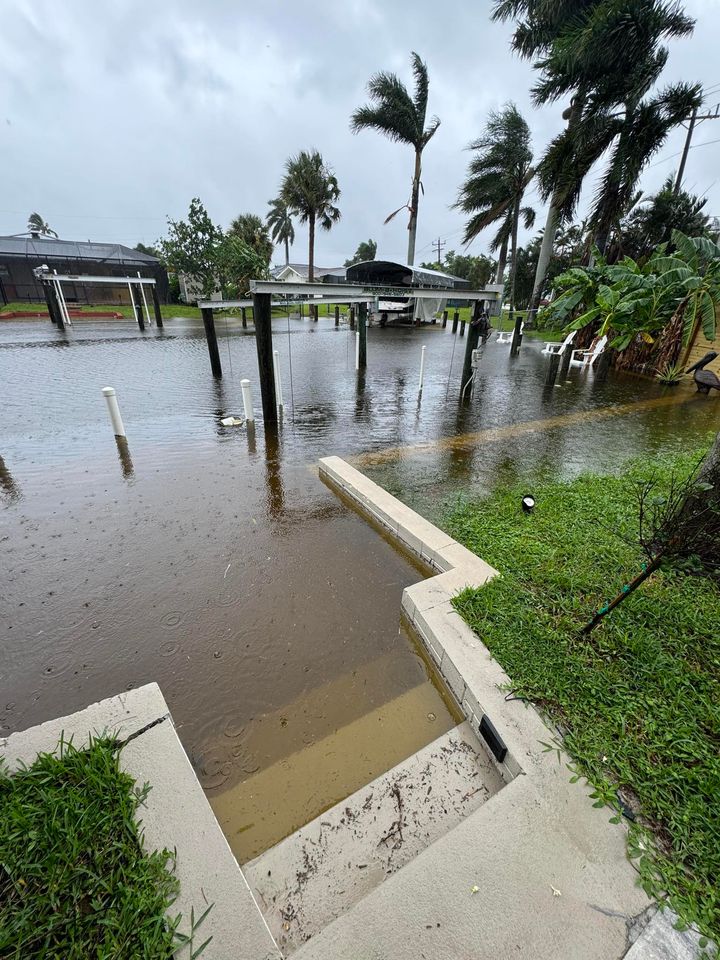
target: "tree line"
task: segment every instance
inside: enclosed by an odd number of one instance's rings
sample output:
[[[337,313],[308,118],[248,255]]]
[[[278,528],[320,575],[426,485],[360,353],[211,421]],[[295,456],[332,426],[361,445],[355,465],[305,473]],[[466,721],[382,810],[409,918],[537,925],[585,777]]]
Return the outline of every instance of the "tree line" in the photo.
[[[610,263],[625,256],[646,257],[677,228],[693,236],[707,227],[700,200],[667,183],[655,197],[644,201],[637,189],[642,172],[670,133],[700,105],[703,96],[699,83],[678,82],[658,87],[668,58],[668,40],[690,36],[695,24],[678,3],[659,0],[495,0],[491,18],[514,23],[510,49],[533,64],[537,76],[530,94],[535,105],[565,103],[564,125],[538,158],[533,153],[529,125],[513,102],[491,112],[481,133],[467,145],[472,156],[453,207],[466,216],[463,241],[466,245],[492,226],[491,258],[463,258],[451,252],[437,266],[474,280],[505,282],[505,295],[512,306],[527,306],[534,314],[556,276],[579,258],[591,262],[594,249]],[[244,213],[226,231],[209,229],[197,199],[188,221],[171,221],[160,249],[168,263],[195,276],[205,289],[219,277],[241,292],[248,268],[262,260],[267,271],[273,244],[284,245],[286,264],[298,224],[308,227],[308,280],[314,277],[315,240],[318,230],[330,230],[340,217],[340,189],[335,173],[317,150],[307,150],[287,159],[277,196],[270,201],[266,218]],[[396,74],[380,70],[367,82],[368,102],[352,112],[349,127],[355,135],[369,129],[412,148],[413,162],[408,199],[387,216],[385,223],[404,212],[408,215],[408,264],[414,264],[420,198],[424,192],[422,165],[424,151],[440,127],[440,118],[428,115],[430,85],[427,64],[413,51],[410,64],[413,83],[410,89]],[[548,211],[541,233],[522,248],[518,242],[519,229],[533,227],[537,213],[524,199],[532,183]],[[580,195],[591,171],[605,157],[605,166],[587,217],[581,224],[573,223]],[[205,229],[197,261],[186,230],[193,218]],[[346,264],[375,256],[377,244],[369,240]],[[218,263],[212,276],[204,271],[210,246],[215,246]]]

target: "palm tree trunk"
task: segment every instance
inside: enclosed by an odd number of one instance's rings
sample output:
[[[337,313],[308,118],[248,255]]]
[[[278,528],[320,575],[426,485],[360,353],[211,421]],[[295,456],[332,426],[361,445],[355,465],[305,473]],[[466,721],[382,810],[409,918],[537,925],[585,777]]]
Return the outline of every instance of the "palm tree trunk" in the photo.
[[[309,242],[308,265],[308,282],[311,283],[314,281],[314,254],[315,232],[315,216],[312,212],[309,217]],[[314,304],[310,303],[309,308],[310,317],[317,322],[317,314],[314,308]]]
[[[413,178],[410,217],[408,227],[409,232],[407,262],[411,267],[414,263],[418,213],[421,167],[421,151],[416,149],[414,174]]]
[[[519,220],[521,197],[519,193],[514,204],[511,234],[511,267],[509,281],[510,315],[510,321],[514,323],[513,337],[511,347],[511,356],[515,355],[519,352],[520,342],[520,328],[522,320],[520,315],[514,316],[517,254],[518,224]]]
[[[554,242],[559,222],[559,210],[554,195],[549,207],[536,269],[533,290],[528,310],[528,323],[534,322],[539,307],[546,276],[553,251]]]
[[[506,239],[501,245],[499,250],[495,276],[494,280],[495,284],[503,284],[506,264],[508,242]],[[493,302],[490,311],[491,315],[501,316],[503,297],[503,293],[501,290],[501,294],[497,301]]]
[[[286,261],[286,266],[290,265],[289,264],[289,245],[287,235],[284,240],[285,249]]]
[[[533,286],[533,291],[528,311],[528,322],[534,322],[539,305],[546,276],[560,219],[559,214],[560,198],[556,189],[552,195],[549,208]],[[568,115],[567,129],[569,133],[576,127],[580,120],[585,99],[585,94],[583,90],[578,90],[572,100]]]

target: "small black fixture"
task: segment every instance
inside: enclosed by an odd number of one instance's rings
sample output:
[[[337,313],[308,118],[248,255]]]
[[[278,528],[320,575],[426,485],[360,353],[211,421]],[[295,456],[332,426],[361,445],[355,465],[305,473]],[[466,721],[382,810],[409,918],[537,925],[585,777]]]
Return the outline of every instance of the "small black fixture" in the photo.
[[[522,504],[522,508],[524,512],[529,513],[534,509],[536,503],[535,499],[532,495],[528,494],[523,497],[521,502]]]
[[[480,724],[480,732],[498,762],[502,763],[507,755],[507,748],[491,721],[488,719],[487,715],[483,715]]]

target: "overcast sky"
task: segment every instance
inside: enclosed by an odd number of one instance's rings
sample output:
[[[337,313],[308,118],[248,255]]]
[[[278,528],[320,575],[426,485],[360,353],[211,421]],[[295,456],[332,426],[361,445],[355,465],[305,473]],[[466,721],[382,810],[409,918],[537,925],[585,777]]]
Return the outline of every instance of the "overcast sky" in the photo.
[[[63,238],[152,244],[165,230],[166,217],[183,217],[193,196],[200,196],[215,221],[225,225],[239,212],[264,213],[280,182],[286,156],[303,148],[317,147],[339,177],[342,221],[317,239],[316,264],[334,267],[352,254],[361,239],[376,238],[379,257],[404,261],[407,242],[406,217],[383,227],[384,217],[409,197],[413,152],[370,131],[353,136],[347,123],[352,109],[365,101],[366,80],[377,68],[395,71],[410,85],[408,54],[414,49],[427,61],[430,75],[430,112],[441,117],[441,126],[425,153],[416,260],[433,259],[431,242],[439,236],[459,251],[463,219],[451,208],[468,160],[465,144],[480,133],[489,111],[513,99],[530,122],[536,155],[561,128],[564,103],[538,111],[529,104],[532,69],[509,51],[510,26],[490,22],[490,0],[411,0],[318,0],[249,2],[245,0],[4,0],[0,33],[0,235],[24,231],[29,213],[37,210]],[[673,43],[664,80],[700,81],[720,102],[720,0],[686,0],[685,10],[698,20],[693,37]],[[698,126],[686,170],[685,187],[708,196],[707,212],[720,216],[720,143],[700,145],[720,138],[720,119]],[[677,130],[644,173],[643,188],[651,193],[677,165],[685,131]],[[307,262],[307,231],[300,226],[290,259]],[[545,218],[536,192],[531,186],[527,201]],[[489,237],[482,234],[469,251],[485,251]]]

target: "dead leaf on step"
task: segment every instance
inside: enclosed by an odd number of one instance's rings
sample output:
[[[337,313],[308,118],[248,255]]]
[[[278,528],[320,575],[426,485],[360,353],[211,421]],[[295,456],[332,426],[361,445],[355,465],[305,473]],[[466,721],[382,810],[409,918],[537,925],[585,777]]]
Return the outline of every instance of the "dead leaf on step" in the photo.
[[[551,888],[553,897],[560,897],[562,896],[561,891],[557,889],[553,886],[551,884]]]

